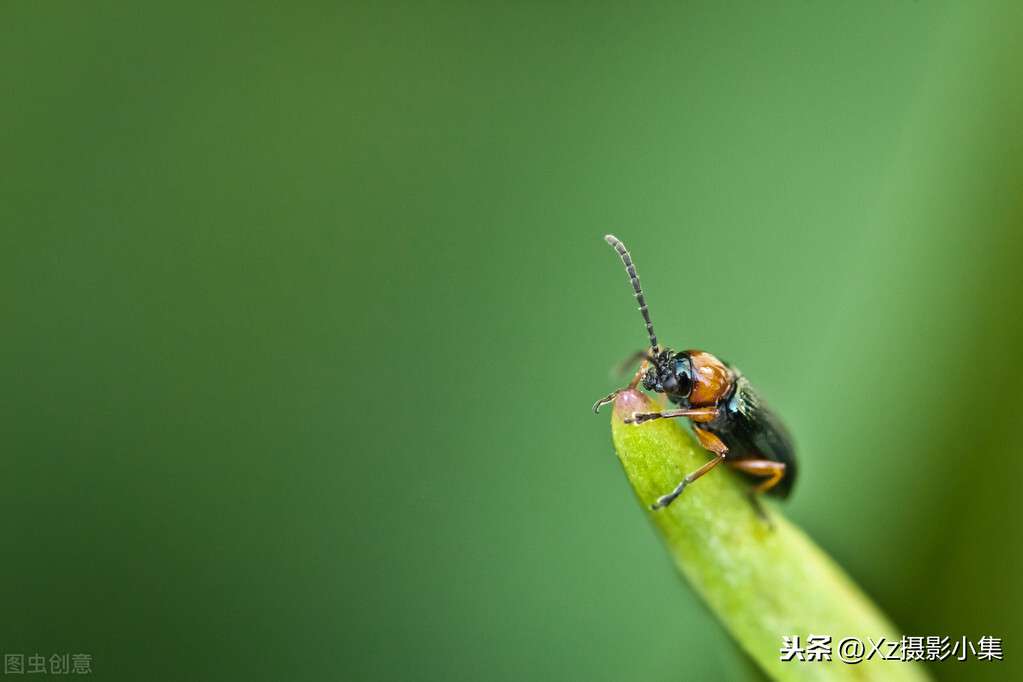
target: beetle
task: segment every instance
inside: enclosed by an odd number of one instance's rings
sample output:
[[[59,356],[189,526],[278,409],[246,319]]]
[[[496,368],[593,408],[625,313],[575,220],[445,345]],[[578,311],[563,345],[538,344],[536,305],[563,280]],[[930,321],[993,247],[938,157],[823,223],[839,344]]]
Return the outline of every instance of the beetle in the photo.
[[[778,417],[766,406],[750,383],[737,369],[708,352],[697,350],[676,351],[659,345],[634,263],[625,245],[613,235],[606,235],[605,240],[617,251],[628,273],[648,333],[650,348],[634,355],[629,362],[642,358],[641,364],[627,387],[613,392],[595,403],[593,409],[595,413],[604,405],[612,402],[621,391],[636,389],[640,382],[647,391],[664,394],[678,409],[646,413],[635,413],[624,422],[635,425],[662,418],[687,418],[701,446],[714,455],[713,459],[684,477],[674,490],[658,498],[652,505],[654,510],[669,506],[688,486],[722,462],[751,481],[750,498],[761,515],[757,494],[765,493],[781,498],[789,497],[796,477],[796,460],[792,438]]]

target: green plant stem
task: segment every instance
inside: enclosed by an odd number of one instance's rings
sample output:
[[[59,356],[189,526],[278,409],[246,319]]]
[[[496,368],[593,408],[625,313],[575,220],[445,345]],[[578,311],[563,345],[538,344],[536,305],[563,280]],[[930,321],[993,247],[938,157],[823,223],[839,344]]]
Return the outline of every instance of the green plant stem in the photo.
[[[774,510],[769,503],[764,505],[769,523],[756,514],[747,496],[748,485],[722,465],[695,482],[668,508],[653,511],[649,507],[656,498],[673,489],[683,476],[706,462],[709,456],[675,420],[657,420],[637,426],[623,423],[634,412],[658,411],[661,407],[639,391],[625,391],[616,398],[612,419],[612,436],[615,449],[641,505],[660,532],[677,567],[737,641],[773,680],[870,680],[901,681],[930,679],[920,663],[878,659],[852,664],[841,662],[837,654],[838,642],[846,637],[858,637],[870,652],[869,639],[900,639],[899,631],[838,566],[798,528]],[[780,661],[783,636],[799,636],[804,648],[809,635],[831,635],[832,661]]]

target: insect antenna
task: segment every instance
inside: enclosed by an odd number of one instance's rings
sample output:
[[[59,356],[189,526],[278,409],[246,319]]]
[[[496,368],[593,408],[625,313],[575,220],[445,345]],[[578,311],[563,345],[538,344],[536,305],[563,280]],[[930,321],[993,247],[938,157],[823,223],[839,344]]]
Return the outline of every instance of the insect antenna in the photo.
[[[617,251],[626,269],[635,293],[635,297],[639,305],[639,309],[645,322],[651,346],[651,353],[655,355],[658,351],[658,344],[638,275],[635,266],[627,249],[623,243],[613,235],[605,235],[605,240]]]

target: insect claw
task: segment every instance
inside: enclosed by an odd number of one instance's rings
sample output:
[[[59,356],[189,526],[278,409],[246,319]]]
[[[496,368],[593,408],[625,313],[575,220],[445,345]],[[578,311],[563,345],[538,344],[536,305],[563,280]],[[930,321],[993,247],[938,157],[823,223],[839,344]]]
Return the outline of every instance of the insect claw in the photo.
[[[651,506],[651,510],[657,510],[663,508],[665,508],[673,502],[677,495],[669,495],[660,496]]]
[[[619,389],[604,397],[595,402],[592,409],[593,409],[594,414],[598,414],[601,407],[614,401],[621,389]]]

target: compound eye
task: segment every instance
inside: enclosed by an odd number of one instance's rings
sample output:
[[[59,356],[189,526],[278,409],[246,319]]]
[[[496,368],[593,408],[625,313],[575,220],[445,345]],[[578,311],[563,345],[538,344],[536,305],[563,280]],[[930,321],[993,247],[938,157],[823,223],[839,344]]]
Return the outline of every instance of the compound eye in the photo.
[[[643,379],[643,384],[646,389],[652,391],[657,390],[658,378],[657,373],[655,368],[650,368],[646,373]]]
[[[692,368],[691,363],[688,357],[680,357],[675,360],[674,376],[678,386],[677,391],[681,394],[688,395],[692,387]]]

